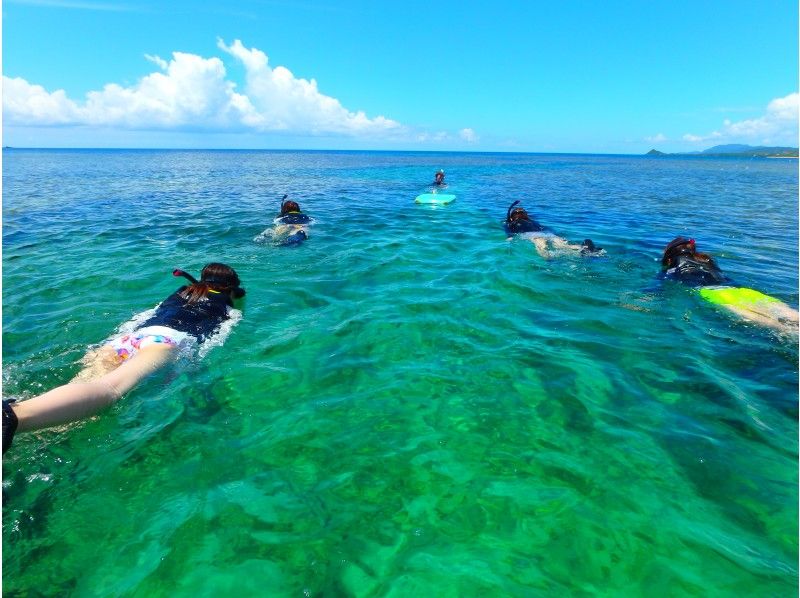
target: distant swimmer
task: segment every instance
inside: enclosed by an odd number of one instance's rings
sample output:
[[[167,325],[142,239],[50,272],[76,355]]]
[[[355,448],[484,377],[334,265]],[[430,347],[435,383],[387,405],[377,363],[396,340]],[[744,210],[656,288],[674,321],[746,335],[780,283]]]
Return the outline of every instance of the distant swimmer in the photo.
[[[273,232],[273,236],[277,241],[279,245],[286,246],[299,245],[308,238],[308,226],[312,219],[306,214],[302,212],[298,203],[287,199],[288,195],[284,195],[282,200],[280,214],[275,220],[276,226]]]
[[[173,275],[186,277],[192,284],[180,288],[158,305],[151,316],[137,325],[133,331],[112,338],[99,348],[88,352],[82,360],[84,368],[71,382],[30,399],[18,402],[7,400],[2,401],[2,451],[8,450],[16,432],[27,432],[72,422],[89,417],[117,401],[143,379],[169,362],[184,348],[207,339],[219,331],[224,322],[231,318],[234,300],[245,296],[237,273],[229,266],[219,263],[210,263],[203,268],[199,281],[181,270],[174,270]]]
[[[605,255],[605,251],[601,248],[595,246],[591,239],[585,239],[582,245],[571,244],[565,239],[557,235],[530,217],[526,210],[521,207],[517,207],[520,201],[516,200],[509,206],[504,226],[507,235],[510,240],[516,234],[533,242],[539,255],[546,259],[554,257],[557,251],[573,251],[585,256]]]
[[[798,311],[777,299],[755,290],[736,286],[721,270],[713,258],[708,254],[697,252],[695,240],[678,236],[666,246],[662,259],[661,279],[674,280],[686,285],[697,287],[702,298],[734,313],[746,320],[763,325],[781,332],[796,335],[798,331]]]
[[[444,170],[440,169],[435,175],[433,186],[442,188],[448,186],[445,182],[445,174]]]

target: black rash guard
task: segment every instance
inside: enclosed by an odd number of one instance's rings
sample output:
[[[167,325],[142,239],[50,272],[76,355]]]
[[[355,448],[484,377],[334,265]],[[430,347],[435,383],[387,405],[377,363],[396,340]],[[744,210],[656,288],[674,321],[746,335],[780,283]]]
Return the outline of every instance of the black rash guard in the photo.
[[[207,297],[191,303],[179,294],[188,287],[184,286],[164,300],[156,309],[156,313],[143,323],[140,328],[148,326],[164,326],[191,335],[201,342],[214,333],[224,321],[229,318],[229,307],[233,306],[228,294],[209,290]]]
[[[681,255],[676,258],[677,264],[673,267],[668,269],[662,273],[662,278],[679,281],[692,286],[712,286],[730,283],[728,279],[716,265],[713,261],[700,261],[686,255]]]

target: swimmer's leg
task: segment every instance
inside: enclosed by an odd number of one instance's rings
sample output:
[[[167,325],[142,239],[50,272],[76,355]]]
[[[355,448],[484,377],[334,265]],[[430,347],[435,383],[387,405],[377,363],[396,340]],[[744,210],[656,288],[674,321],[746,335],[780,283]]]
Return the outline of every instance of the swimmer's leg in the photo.
[[[775,298],[749,288],[731,287],[703,287],[699,289],[700,296],[714,304],[724,308],[744,319],[776,330],[780,332],[797,335],[798,331],[798,311]]]
[[[13,409],[18,421],[17,431],[22,432],[45,428],[75,421],[89,417],[117,401],[127,392],[147,376],[165,365],[175,355],[174,347],[162,344],[154,344],[145,348],[113,370],[90,382],[75,382],[58,387],[31,399],[14,404]]]
[[[750,305],[733,305],[727,304],[723,306],[740,317],[744,319],[764,326],[785,334],[798,334],[798,311],[781,302],[757,303]]]
[[[534,244],[539,255],[545,259],[551,259],[552,255],[548,248],[547,239],[542,237],[535,237],[530,239]]]
[[[578,251],[582,256],[602,255],[603,249],[602,247],[596,247],[591,239],[585,239],[581,245],[569,243],[567,240],[560,237],[553,237],[552,240],[554,248],[561,250],[567,250]]]
[[[582,249],[581,245],[570,244],[566,239],[559,237],[555,236],[551,238],[553,245],[555,249],[569,249],[578,251]]]
[[[83,381],[85,382],[97,379],[117,368],[123,361],[113,346],[107,344],[93,350],[88,351],[81,360],[84,367],[73,379],[72,382]]]

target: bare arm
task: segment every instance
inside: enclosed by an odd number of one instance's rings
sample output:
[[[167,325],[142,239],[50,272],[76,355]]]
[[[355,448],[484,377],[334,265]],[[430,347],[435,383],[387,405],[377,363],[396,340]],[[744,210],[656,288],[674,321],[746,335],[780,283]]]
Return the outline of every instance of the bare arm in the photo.
[[[71,383],[58,387],[31,399],[15,404],[13,408],[18,420],[18,432],[29,431],[67,423],[89,417],[117,401],[144,378],[166,364],[175,353],[171,346],[156,344],[145,348],[115,369],[92,381]]]

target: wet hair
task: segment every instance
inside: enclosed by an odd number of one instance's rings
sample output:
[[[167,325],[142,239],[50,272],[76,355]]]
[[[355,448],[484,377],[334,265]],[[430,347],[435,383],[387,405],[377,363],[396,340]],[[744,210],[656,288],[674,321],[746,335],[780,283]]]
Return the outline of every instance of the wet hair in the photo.
[[[662,259],[662,269],[668,269],[675,266],[678,257],[682,255],[690,256],[694,260],[700,262],[707,263],[713,268],[719,270],[717,264],[709,254],[697,252],[695,248],[695,240],[679,236],[674,239],[666,246]]]
[[[237,290],[241,293],[240,284],[240,280],[236,272],[230,267],[221,263],[209,263],[202,269],[200,280],[191,284],[180,292],[181,296],[187,299],[188,303],[194,303],[206,297],[209,291],[214,291],[226,293],[237,294]]]
[[[300,212],[299,204],[291,200],[286,200],[288,201],[283,202],[281,206],[281,211],[280,215],[282,216],[288,213],[293,212]]]
[[[517,207],[512,209],[508,215],[508,221],[513,222],[519,220],[530,220],[529,216],[525,209],[520,207]]]

